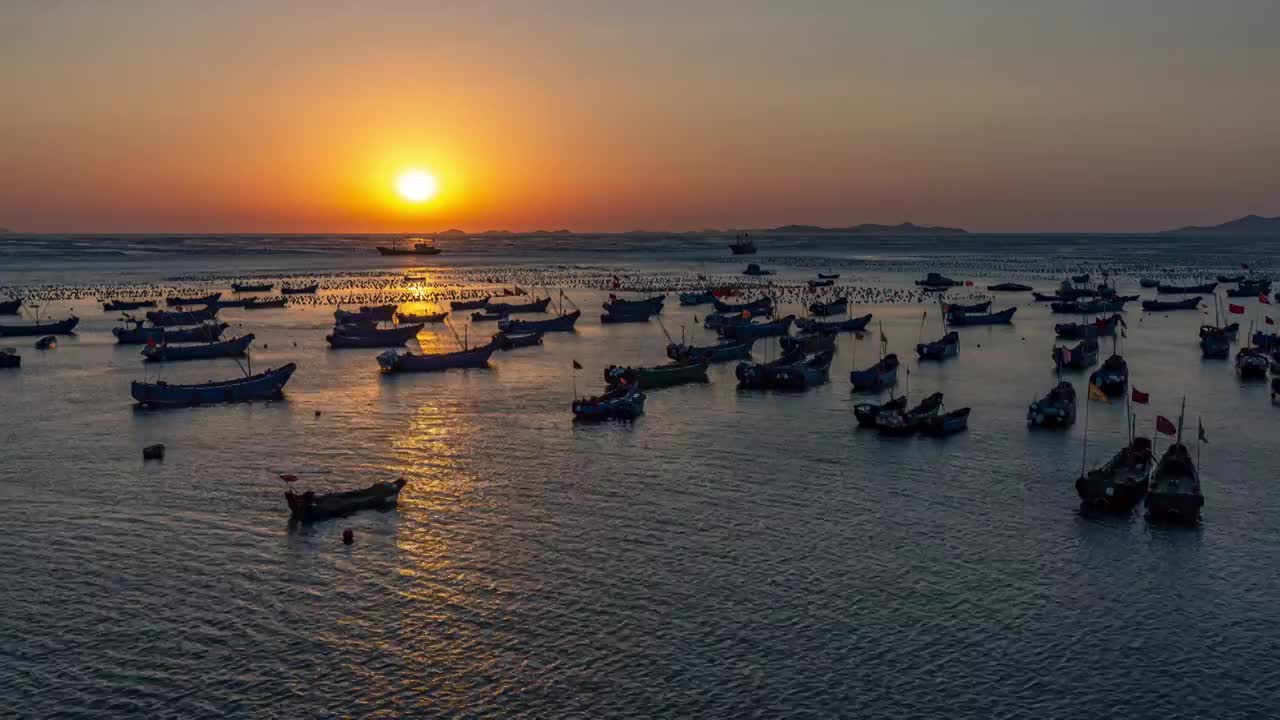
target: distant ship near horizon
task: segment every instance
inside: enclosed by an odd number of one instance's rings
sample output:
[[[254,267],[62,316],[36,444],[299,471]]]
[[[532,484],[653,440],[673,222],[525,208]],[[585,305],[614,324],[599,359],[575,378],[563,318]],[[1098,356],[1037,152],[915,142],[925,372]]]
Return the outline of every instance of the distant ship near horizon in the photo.
[[[757,253],[757,247],[754,241],[745,233],[738,236],[729,246],[734,255],[753,254]]]
[[[442,250],[435,245],[434,239],[421,242],[415,242],[410,248],[398,248],[398,241],[393,241],[392,247],[380,246],[375,247],[381,255],[386,256],[425,255],[436,255],[441,254]]]

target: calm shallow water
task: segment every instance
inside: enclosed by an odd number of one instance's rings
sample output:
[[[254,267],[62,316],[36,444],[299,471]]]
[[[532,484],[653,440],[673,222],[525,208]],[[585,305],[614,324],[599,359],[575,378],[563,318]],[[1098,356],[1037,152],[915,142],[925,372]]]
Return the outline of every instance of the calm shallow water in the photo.
[[[1154,397],[1138,418],[1149,435],[1154,410],[1173,417],[1185,392],[1190,426],[1201,416],[1212,444],[1202,447],[1206,522],[1192,532],[1152,529],[1140,518],[1081,517],[1073,485],[1081,460],[1084,417],[1068,433],[1028,432],[1025,407],[1055,382],[1049,354],[1055,317],[1023,296],[1000,296],[995,306],[1019,305],[1014,327],[963,329],[961,356],[941,366],[908,361],[912,397],[942,390],[950,408],[973,407],[969,433],[946,440],[888,439],[855,428],[847,371],[871,363],[876,342],[842,336],[830,384],[798,395],[738,391],[731,363],[712,368],[712,383],[650,392],[644,418],[630,425],[575,426],[570,420],[571,360],[584,364],[576,388],[595,391],[606,363],[660,363],[667,341],[657,323],[601,326],[596,317],[605,293],[568,288],[585,317],[574,335],[549,335],[543,347],[496,354],[491,369],[381,378],[370,350],[327,350],[331,306],[223,314],[235,331],[256,333],[254,369],[296,361],[300,366],[283,402],[160,412],[134,410],[127,384],[143,375],[137,348],[113,344],[112,319],[87,300],[48,304],[54,317],[76,308],[83,332],[40,354],[23,337],[0,342],[22,348],[23,369],[0,372],[0,495],[10,547],[0,564],[7,585],[0,629],[0,713],[26,717],[633,716],[1260,717],[1274,714],[1280,618],[1277,421],[1262,385],[1241,386],[1228,363],[1201,361],[1195,341],[1201,314],[1146,315],[1130,309],[1125,353],[1135,385]],[[188,272],[311,271],[399,266],[361,256],[332,254],[300,258],[215,257],[85,261],[20,260],[0,266],[0,285],[155,281]],[[291,530],[275,470],[296,472],[317,490],[409,477],[399,509]],[[554,260],[645,273],[728,271],[717,251],[614,254],[596,249],[565,253]],[[913,275],[861,264],[872,253],[798,244],[785,254],[859,268],[841,281],[907,287]],[[867,305],[903,359],[920,336],[920,304]],[[1123,441],[1124,405],[1090,406],[1089,463],[1099,462]],[[1002,280],[973,269],[1011,261],[1006,248],[991,246],[938,267],[984,282]],[[534,273],[555,253],[506,251],[440,261],[449,265],[521,263]],[[237,373],[230,360],[167,365],[166,380],[202,380]],[[704,343],[712,339],[671,296],[663,323]],[[1150,248],[1137,244],[1096,250],[1138,264]],[[454,337],[440,326],[420,336],[425,348],[449,348]],[[139,448],[158,441],[169,446],[165,462],[143,464]],[[813,270],[758,256],[794,281]],[[875,257],[908,265],[901,248],[876,248]],[[1031,265],[1044,251],[1039,242],[1017,246]],[[353,547],[339,542],[347,526],[356,531]],[[931,312],[923,334],[940,333]]]

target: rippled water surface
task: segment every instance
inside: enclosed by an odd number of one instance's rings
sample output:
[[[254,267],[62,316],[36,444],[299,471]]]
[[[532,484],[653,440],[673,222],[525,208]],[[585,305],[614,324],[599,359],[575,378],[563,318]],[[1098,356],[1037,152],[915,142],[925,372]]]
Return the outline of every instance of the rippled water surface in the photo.
[[[136,347],[113,344],[113,319],[89,298],[49,300],[41,314],[82,316],[81,332],[42,354],[25,338],[0,339],[23,353],[21,371],[0,370],[0,492],[7,543],[0,635],[0,714],[21,717],[639,716],[1054,717],[1273,717],[1280,680],[1280,502],[1277,498],[1279,412],[1260,385],[1241,385],[1227,363],[1199,359],[1196,313],[1145,315],[1131,305],[1124,349],[1135,385],[1154,397],[1138,424],[1149,435],[1154,411],[1174,417],[1185,393],[1190,427],[1202,417],[1211,444],[1201,447],[1206,521],[1196,530],[1154,529],[1141,519],[1082,517],[1073,486],[1083,456],[1084,416],[1069,432],[1028,432],[1025,406],[1052,386],[1052,315],[1023,295],[998,297],[995,306],[1018,305],[1014,326],[965,329],[958,359],[922,366],[912,358],[925,306],[910,301],[868,305],[910,372],[910,396],[943,391],[949,408],[973,407],[969,433],[944,440],[883,438],[855,427],[847,372],[874,360],[876,340],[841,337],[830,384],[799,395],[739,391],[730,364],[713,367],[709,384],[651,391],[644,416],[634,424],[573,425],[568,408],[572,393],[598,390],[604,365],[662,363],[667,339],[658,323],[601,326],[596,315],[606,292],[560,283],[585,314],[575,334],[548,335],[545,346],[496,354],[489,369],[380,377],[371,350],[330,351],[323,341],[332,306],[222,312],[237,333],[255,332],[254,370],[293,361],[300,366],[282,402],[158,412],[135,410],[127,386],[145,372]],[[436,270],[351,253],[292,258],[219,256],[84,260],[18,259],[0,264],[0,286],[159,283],[187,274]],[[1006,249],[995,240],[935,266],[984,285],[1021,252],[1025,277],[1044,289],[1091,252],[1119,263],[1196,274],[1229,269],[1222,259],[1158,250],[1072,243],[1068,260],[1037,242]],[[718,251],[505,250],[502,255],[441,256],[440,267],[502,265],[535,277],[552,264],[591,266],[628,277],[734,272]],[[796,243],[785,260],[755,257],[794,284],[824,266],[845,268],[841,283],[908,289],[916,267],[904,246],[831,248]],[[318,491],[408,477],[399,509],[291,529],[277,471],[295,472]],[[1123,443],[1124,405],[1091,405],[1086,461],[1097,463]],[[226,359],[165,367],[166,380],[202,380],[240,372]],[[708,344],[712,338],[671,295],[663,319],[667,330]],[[438,325],[419,337],[427,350],[457,347],[452,332]],[[160,441],[169,449],[165,461],[143,463],[140,448]],[[469,339],[485,338],[495,328],[476,325]],[[941,334],[932,312],[922,334]],[[756,357],[777,354],[762,340]]]

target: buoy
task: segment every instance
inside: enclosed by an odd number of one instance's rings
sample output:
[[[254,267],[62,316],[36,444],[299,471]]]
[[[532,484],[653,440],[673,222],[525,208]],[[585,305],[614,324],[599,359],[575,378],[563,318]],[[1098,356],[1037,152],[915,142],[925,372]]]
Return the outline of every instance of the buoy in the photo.
[[[353,530],[348,528],[343,531],[342,540],[345,545],[352,545],[354,537]]]

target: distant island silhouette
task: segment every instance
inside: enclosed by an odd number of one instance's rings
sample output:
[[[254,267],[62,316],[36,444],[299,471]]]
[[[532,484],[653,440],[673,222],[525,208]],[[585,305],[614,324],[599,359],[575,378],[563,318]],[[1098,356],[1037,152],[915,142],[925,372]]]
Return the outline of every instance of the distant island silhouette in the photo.
[[[897,225],[888,225],[868,223],[844,227],[828,227],[792,224],[766,230],[761,232],[780,233],[820,233],[843,234],[898,235],[951,235],[968,234],[966,230],[959,228],[936,226],[923,226],[908,222],[904,222]]]
[[[1168,234],[1263,235],[1280,235],[1280,216],[1268,218],[1252,214],[1213,226],[1187,226],[1176,229],[1163,231]]]
[[[868,223],[842,227],[828,227],[813,225],[792,224],[771,228],[709,229],[693,231],[645,230],[639,229],[615,233],[584,233],[597,236],[614,235],[637,237],[653,236],[668,237],[714,235],[731,235],[743,233],[767,234],[900,235],[965,235],[969,232],[960,228],[918,225],[910,222],[905,222],[895,225]],[[431,234],[438,238],[466,238],[553,237],[583,235],[568,229],[521,231],[491,229],[481,232],[469,232],[454,228]]]

